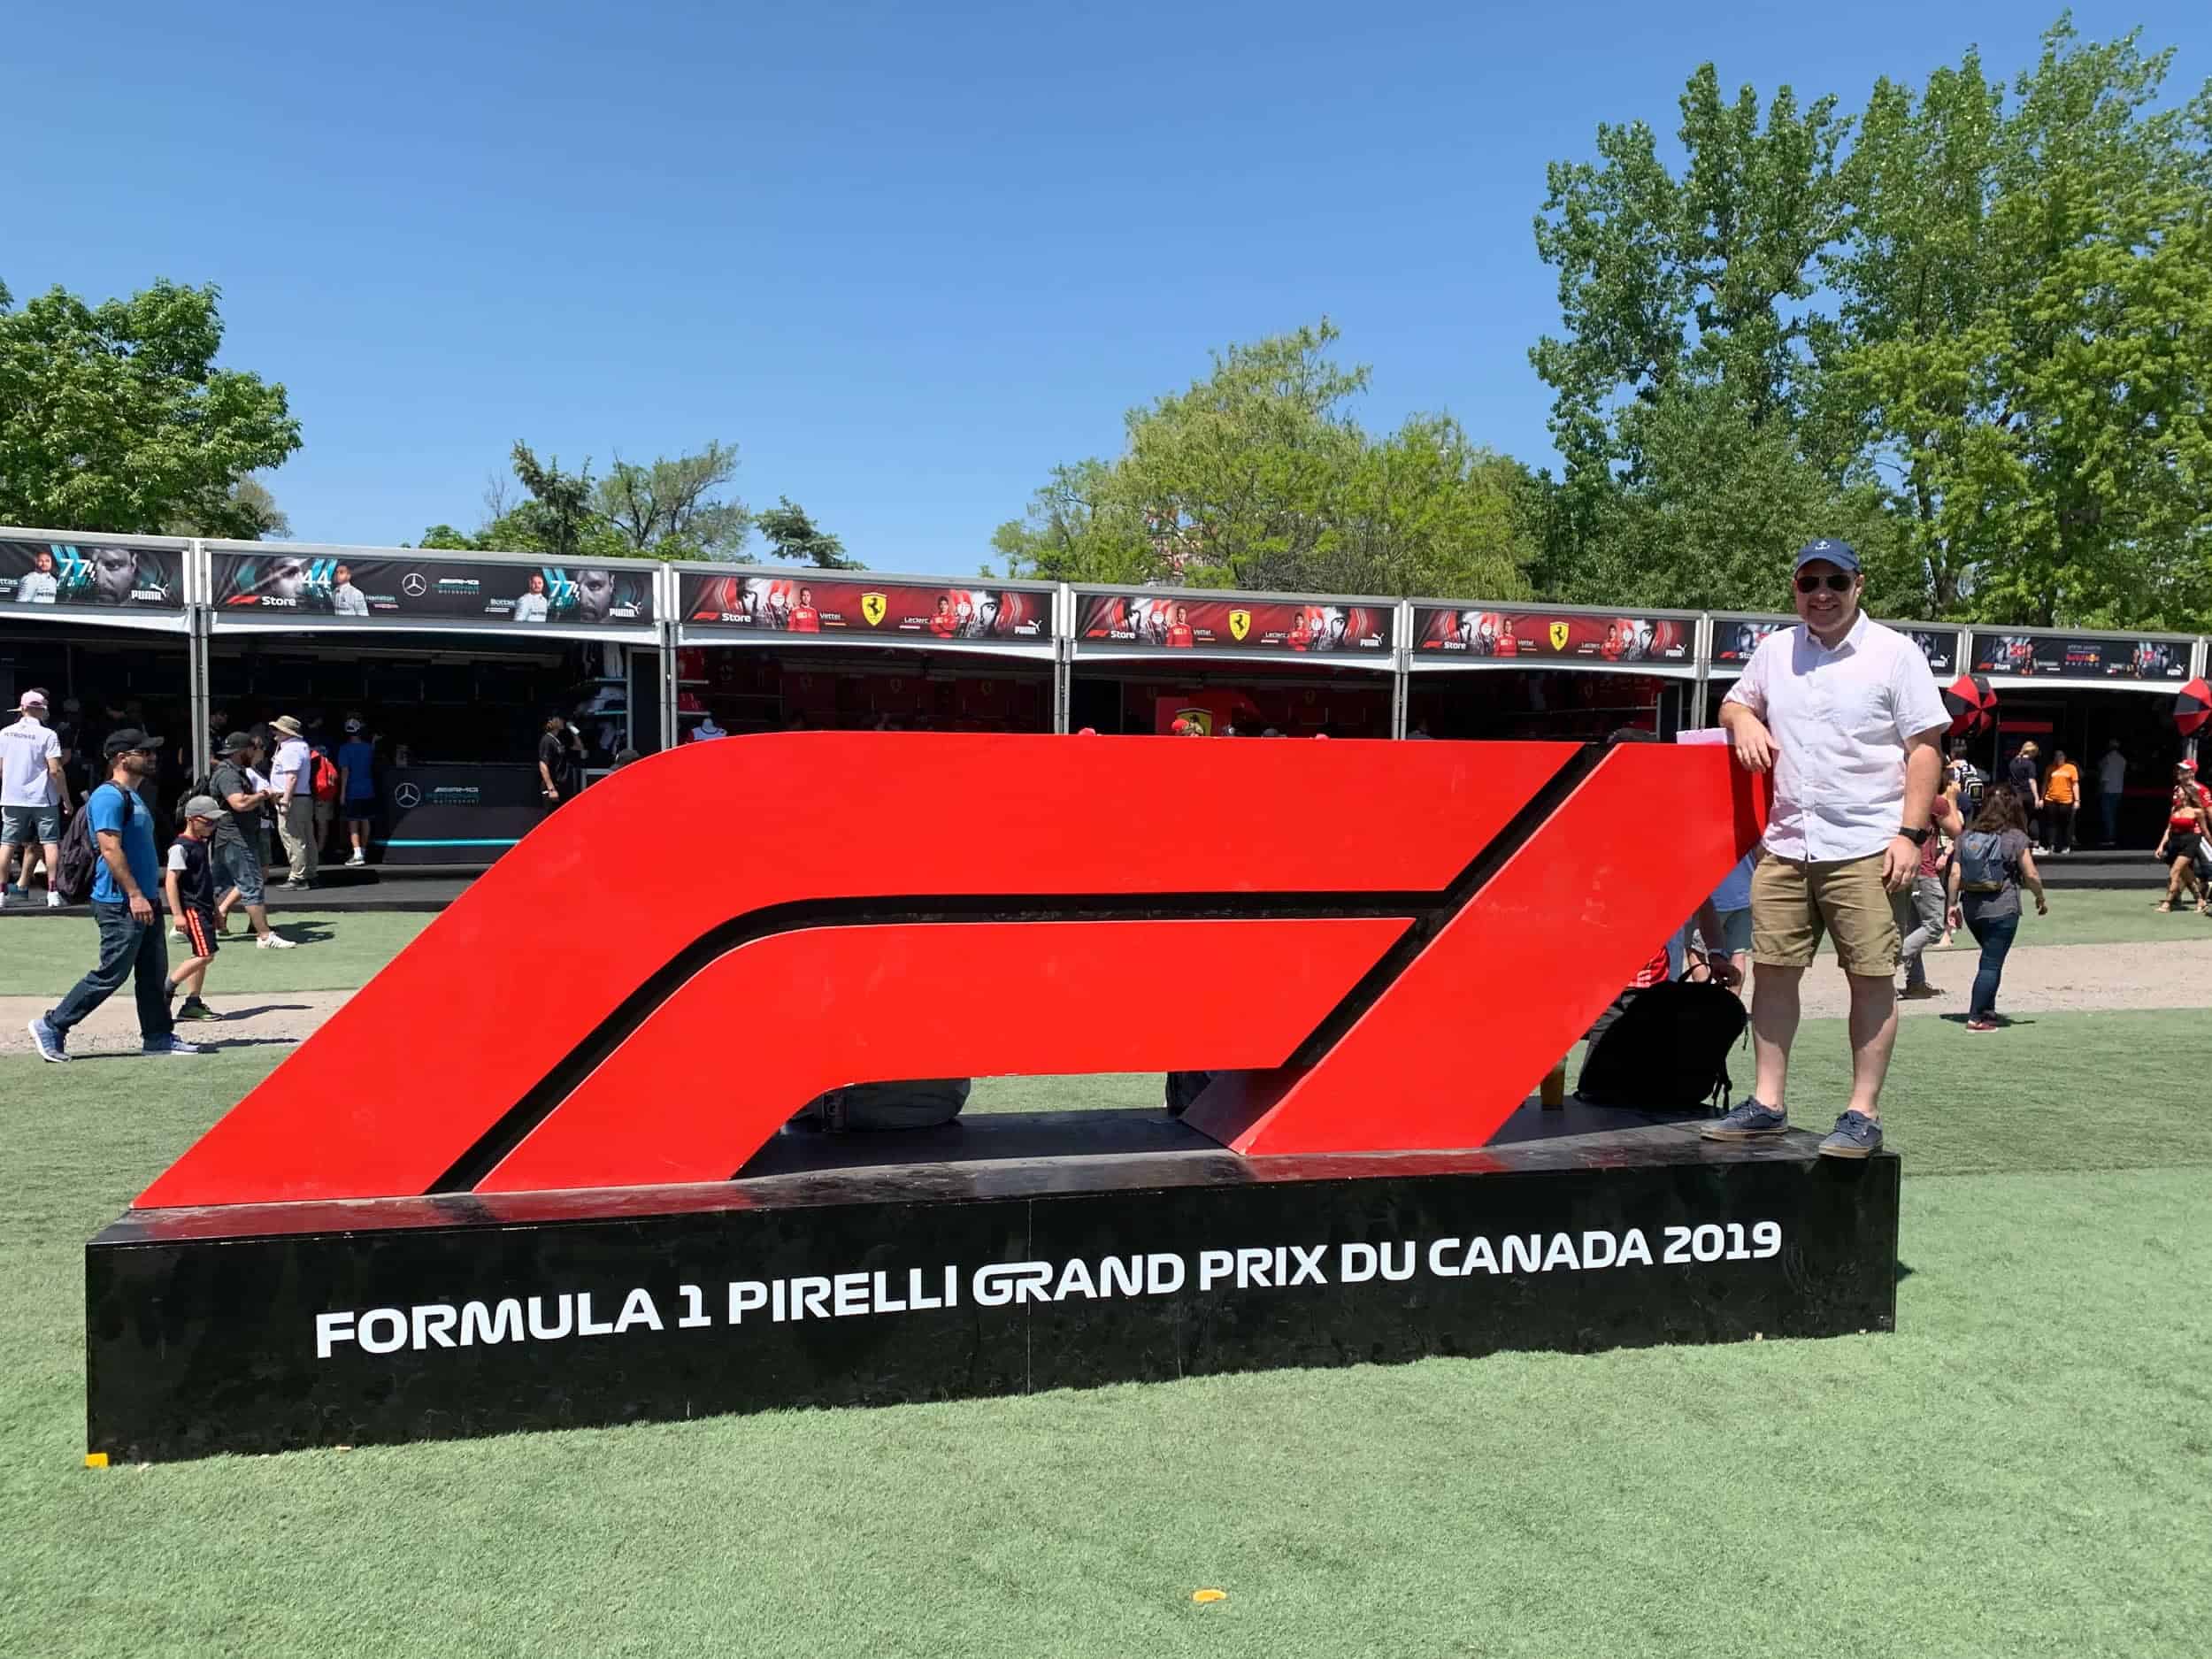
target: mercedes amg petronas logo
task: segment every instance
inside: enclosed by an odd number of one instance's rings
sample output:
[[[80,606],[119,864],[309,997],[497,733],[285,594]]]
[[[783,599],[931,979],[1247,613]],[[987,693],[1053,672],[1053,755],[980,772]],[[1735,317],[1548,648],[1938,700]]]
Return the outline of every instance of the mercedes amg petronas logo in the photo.
[[[409,596],[421,597],[426,591],[426,579],[419,572],[410,572],[403,578],[401,585],[403,592]]]
[[[396,805],[403,810],[411,810],[421,804],[422,795],[419,787],[411,783],[402,783],[394,791],[394,799]]]

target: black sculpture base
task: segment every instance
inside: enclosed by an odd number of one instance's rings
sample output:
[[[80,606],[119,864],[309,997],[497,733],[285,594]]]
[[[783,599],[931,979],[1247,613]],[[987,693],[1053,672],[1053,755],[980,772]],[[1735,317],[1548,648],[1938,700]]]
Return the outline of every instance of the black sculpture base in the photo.
[[[985,1116],[907,1136],[780,1136],[734,1184],[659,1189],[130,1213],[87,1249],[88,1449],[119,1462],[464,1436],[783,1408],[938,1400],[1260,1369],[1889,1330],[1893,1321],[1900,1180],[1893,1155],[1859,1163],[1819,1159],[1809,1135],[1741,1148],[1699,1141],[1695,1124],[1532,1105],[1491,1148],[1465,1153],[1245,1160],[1152,1113]]]

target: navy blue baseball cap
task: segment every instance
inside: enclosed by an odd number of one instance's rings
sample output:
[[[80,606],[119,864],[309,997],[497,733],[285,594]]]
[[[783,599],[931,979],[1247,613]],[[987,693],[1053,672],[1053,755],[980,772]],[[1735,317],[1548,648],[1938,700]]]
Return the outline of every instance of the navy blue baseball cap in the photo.
[[[1794,568],[1800,570],[1809,563],[1824,560],[1847,572],[1858,572],[1861,569],[1859,557],[1849,544],[1839,540],[1823,538],[1809,543],[1801,549],[1795,556]]]

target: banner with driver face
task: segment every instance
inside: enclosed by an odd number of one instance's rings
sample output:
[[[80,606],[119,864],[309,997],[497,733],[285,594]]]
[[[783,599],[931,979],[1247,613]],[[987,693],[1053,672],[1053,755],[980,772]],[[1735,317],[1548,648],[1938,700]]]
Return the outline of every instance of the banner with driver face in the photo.
[[[182,554],[177,549],[135,546],[127,541],[85,537],[72,541],[0,541],[0,605],[180,611],[183,610]]]
[[[362,558],[274,551],[264,553],[212,553],[213,602],[221,612],[430,621],[504,621],[522,626],[549,624],[595,626],[650,626],[654,619],[652,572],[625,567],[586,565],[528,565],[443,558]]]

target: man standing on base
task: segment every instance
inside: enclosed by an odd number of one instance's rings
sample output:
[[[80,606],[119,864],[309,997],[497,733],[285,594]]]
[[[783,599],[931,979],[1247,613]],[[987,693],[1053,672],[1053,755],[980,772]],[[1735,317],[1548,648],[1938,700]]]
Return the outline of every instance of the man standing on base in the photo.
[[[1941,768],[1939,743],[1950,721],[1924,657],[1906,638],[1863,615],[1861,562],[1848,543],[1821,539],[1797,554],[1793,597],[1801,624],[1762,641],[1720,711],[1738,760],[1753,772],[1775,772],[1773,808],[1752,886],[1753,1031],[1756,1078],[1753,1097],[1702,1132],[1710,1140],[1748,1141],[1778,1137],[1787,1126],[1785,1094],[1789,1053],[1799,1019],[1801,982],[1824,931],[1832,935],[1850,989],[1851,1098],[1820,1153],[1861,1158],[1880,1148],[1879,1099],[1897,1030],[1895,973],[1902,943],[1890,896],[1910,887],[1921,861]]]
[[[161,741],[134,727],[111,733],[104,746],[111,772],[108,781],[92,791],[84,804],[98,856],[90,902],[99,936],[99,962],[47,1015],[29,1021],[29,1031],[42,1060],[66,1063],[66,1035],[127,980],[133,979],[143,1050],[150,1055],[195,1056],[201,1048],[174,1038],[168,999],[166,950],[162,926],[150,896],[161,880],[150,811],[142,802],[142,783],[156,764]]]
[[[58,733],[44,723],[49,706],[44,692],[32,688],[20,696],[20,720],[0,730],[0,904],[6,901],[17,847],[22,848],[24,898],[27,899],[33,853],[42,854],[47,875],[49,907],[58,908],[63,901],[55,887],[62,821],[71,804],[62,744]]]

